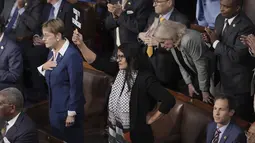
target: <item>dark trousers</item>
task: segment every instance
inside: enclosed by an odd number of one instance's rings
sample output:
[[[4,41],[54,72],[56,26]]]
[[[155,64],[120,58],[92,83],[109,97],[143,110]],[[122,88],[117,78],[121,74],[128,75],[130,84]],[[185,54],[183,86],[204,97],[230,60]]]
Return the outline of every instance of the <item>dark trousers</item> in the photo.
[[[51,108],[49,112],[50,123],[52,130],[52,135],[58,138],[67,142],[68,143],[84,143],[84,114],[77,114],[75,118],[75,123],[70,127],[65,127],[65,121],[67,117],[67,111],[59,113],[51,110]]]

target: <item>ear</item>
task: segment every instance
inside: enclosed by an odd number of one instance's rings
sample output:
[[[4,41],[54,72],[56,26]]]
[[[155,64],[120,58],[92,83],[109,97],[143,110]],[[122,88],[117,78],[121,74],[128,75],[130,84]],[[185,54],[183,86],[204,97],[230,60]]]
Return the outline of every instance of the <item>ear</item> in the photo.
[[[241,9],[241,6],[239,4],[237,7],[237,11],[238,13]]]
[[[59,32],[56,36],[57,39],[61,40],[62,38],[62,34],[60,33]]]
[[[173,1],[172,0],[168,0],[167,5],[168,3],[169,8],[171,6],[173,6]]]
[[[234,111],[233,109],[229,111],[229,115],[232,117],[234,115],[235,111],[235,109]]]

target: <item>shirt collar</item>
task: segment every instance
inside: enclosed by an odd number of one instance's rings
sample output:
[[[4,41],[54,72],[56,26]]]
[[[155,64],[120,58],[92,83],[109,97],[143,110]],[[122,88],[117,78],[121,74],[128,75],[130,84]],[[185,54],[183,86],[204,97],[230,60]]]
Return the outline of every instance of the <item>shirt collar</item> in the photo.
[[[225,17],[225,22],[227,19],[230,26],[234,20],[237,16],[237,15],[233,17],[228,19],[226,18]]]
[[[14,125],[18,118],[21,112],[19,113],[17,114],[19,115],[17,115],[13,118],[7,122],[9,127],[12,127]]]
[[[4,34],[3,32],[0,38],[0,42],[2,42]]]
[[[169,20],[170,16],[171,16],[174,9],[173,7],[169,12],[162,16],[160,16],[167,20]]]
[[[70,43],[69,43],[68,39],[65,39],[65,42],[58,52],[61,56],[64,56],[65,53]],[[52,49],[53,53],[55,53],[55,51],[56,50]]]
[[[62,0],[57,0],[59,1],[52,6],[56,9],[54,10],[59,9],[60,6],[62,2]]]
[[[217,125],[217,129],[219,129],[221,133],[225,133],[224,132],[228,126],[230,122],[229,123],[219,128]]]

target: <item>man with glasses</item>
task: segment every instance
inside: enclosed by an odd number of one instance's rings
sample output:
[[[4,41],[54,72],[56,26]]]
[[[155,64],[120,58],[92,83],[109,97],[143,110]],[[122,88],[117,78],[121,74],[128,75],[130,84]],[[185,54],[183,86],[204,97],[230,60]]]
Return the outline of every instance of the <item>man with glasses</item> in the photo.
[[[144,34],[147,32],[143,32],[139,34],[139,38],[143,41],[148,41],[144,43],[146,44],[145,48],[145,52],[150,55],[148,55],[152,64],[155,73],[158,79],[161,83],[164,86],[173,90],[179,90],[178,87],[178,81],[182,78],[180,73],[179,68],[173,57],[173,56],[170,51],[165,50],[165,49],[158,46],[158,42],[156,41],[149,41],[152,39]],[[188,27],[190,26],[190,22],[185,15],[181,14],[174,6],[175,6],[175,0],[155,0],[153,4],[155,11],[150,16],[148,20],[146,31],[151,27],[153,22],[155,18],[159,18],[159,22],[165,20],[170,20],[182,23]]]

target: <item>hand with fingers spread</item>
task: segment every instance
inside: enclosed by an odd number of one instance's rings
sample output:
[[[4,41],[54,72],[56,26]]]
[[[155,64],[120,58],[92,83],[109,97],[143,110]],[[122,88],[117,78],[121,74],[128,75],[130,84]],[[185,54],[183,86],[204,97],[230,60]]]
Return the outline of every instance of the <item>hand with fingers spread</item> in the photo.
[[[197,92],[192,84],[188,84],[189,96],[192,97],[193,97],[194,94],[199,95],[199,93]]]
[[[57,65],[56,61],[51,61],[53,60],[53,56],[52,58],[47,61],[47,62],[43,64],[43,67],[42,65],[43,70],[53,70],[53,67],[54,69]]]
[[[72,126],[74,124],[75,120],[75,116],[67,116],[65,123],[65,126],[68,127]]]
[[[203,102],[211,104],[213,104],[213,98],[211,97],[209,92],[202,92]]]
[[[205,30],[207,34],[211,44],[213,44],[217,39],[218,41],[218,35],[217,37],[216,31],[214,31],[208,28],[205,28]]]

